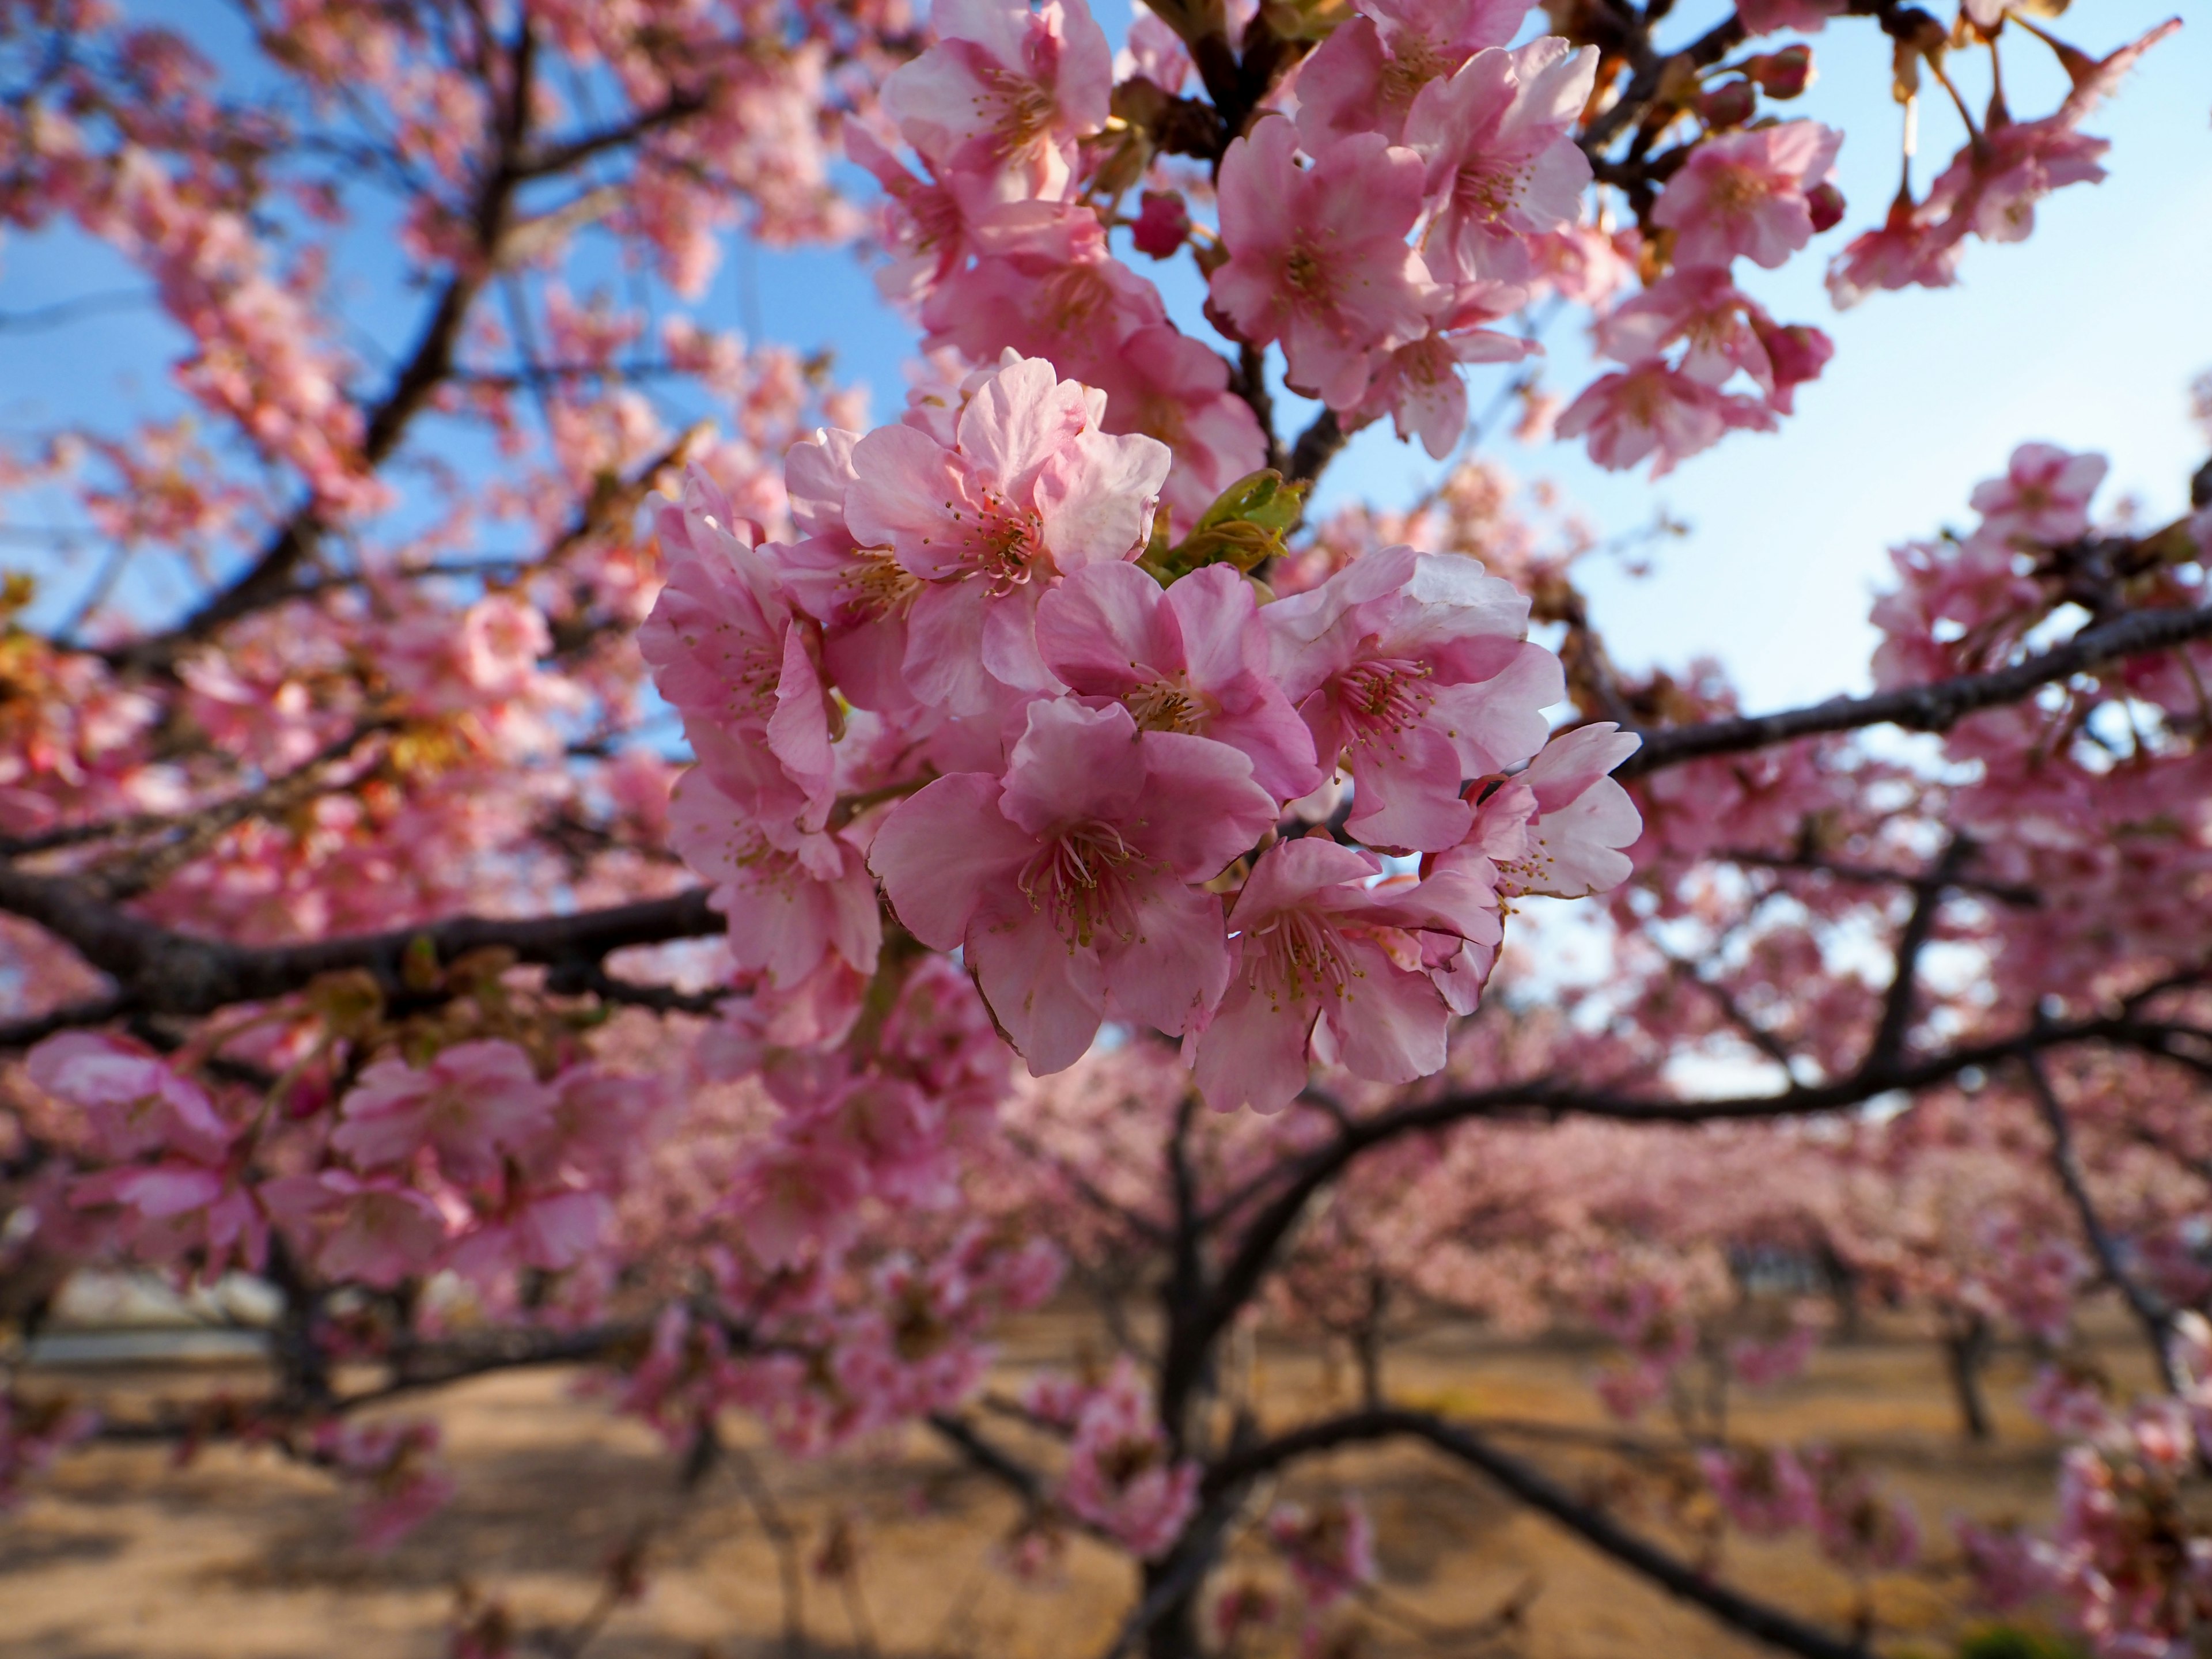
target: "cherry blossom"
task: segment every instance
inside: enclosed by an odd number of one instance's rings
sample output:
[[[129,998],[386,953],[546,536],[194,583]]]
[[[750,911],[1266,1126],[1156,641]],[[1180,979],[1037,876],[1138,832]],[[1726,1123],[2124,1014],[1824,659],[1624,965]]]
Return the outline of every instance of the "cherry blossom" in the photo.
[[[1277,602],[1263,613],[1275,643],[1275,674],[1311,729],[1323,769],[1341,763],[1351,775],[1356,793],[1347,828],[1376,846],[1441,852],[1463,838],[1473,814],[1460,795],[1461,782],[1517,764],[1540,746],[1546,727],[1540,711],[1560,696],[1559,667],[1551,653],[1524,641],[1528,601],[1474,562],[1400,547],[1370,556],[1316,590]]]
[[[1035,702],[1003,780],[975,772],[942,777],[895,809],[878,832],[869,858],[903,925],[934,949],[963,947],[992,1010],[1036,1076],[1060,1070],[1082,1057],[1109,1011],[1179,1035],[1218,999],[1229,972],[1219,900],[1188,884],[1208,880],[1273,824],[1273,800],[1253,782],[1250,761],[1227,744],[1174,731],[1142,731],[1121,705],[1091,710],[1072,702]]]
[[[1549,36],[1514,51],[1494,48],[1479,53],[1449,78],[1432,81],[1416,98],[1406,125],[1406,142],[1424,158],[1424,187],[1437,212],[1423,242],[1439,279],[1525,282],[1533,270],[1524,236],[1563,229],[1578,222],[1580,196],[1591,178],[1589,165],[1569,132],[1591,93],[1597,55]]]
[[[1289,121],[1265,120],[1232,143],[1222,164],[1219,188],[1222,238],[1231,257],[1209,278],[1214,302],[1253,343],[1283,342],[1291,383],[1337,406],[1352,403],[1366,386],[1369,350],[1402,343],[1425,332],[1428,269],[1403,240],[1421,209],[1421,158],[1375,134],[1358,134],[1331,143],[1307,169],[1297,162],[1297,134]]]
[[[1679,264],[1724,266],[1739,255],[1770,270],[1780,266],[1814,235],[1816,207],[1808,194],[1828,178],[1843,135],[1810,120],[1796,122],[1708,138],[1694,149],[1652,214],[1654,222],[1675,232],[1674,255]]]

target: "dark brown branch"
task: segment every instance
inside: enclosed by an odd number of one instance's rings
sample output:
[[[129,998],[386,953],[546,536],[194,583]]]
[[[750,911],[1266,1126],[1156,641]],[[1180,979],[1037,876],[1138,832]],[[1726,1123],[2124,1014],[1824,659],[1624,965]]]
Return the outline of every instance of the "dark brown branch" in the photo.
[[[104,1024],[132,1011],[133,1004],[122,995],[92,998],[58,1007],[42,1014],[0,1024],[0,1051],[27,1048],[60,1031]]]
[[[2081,631],[2069,641],[2001,670],[1855,698],[1840,697],[1799,709],[1644,731],[1643,746],[1615,771],[1624,780],[1692,760],[1753,750],[1807,737],[1852,731],[1886,723],[1914,731],[1942,732],[1972,713],[2018,701],[2043,686],[2127,658],[2212,636],[2212,607],[2147,609]]]
[[[1497,1449],[1468,1429],[1431,1413],[1394,1407],[1376,1407],[1318,1422],[1221,1459],[1206,1474],[1207,1492],[1218,1497],[1300,1457],[1344,1445],[1403,1437],[1416,1438],[1483,1474],[1520,1501],[1544,1514],[1595,1547],[1674,1595],[1698,1606],[1735,1630],[1804,1659],[1871,1659],[1867,1648],[1805,1622],[1790,1613],[1715,1582],[1696,1567],[1615,1522],[1602,1510],[1580,1502],[1565,1487],[1535,1468]]]
[[[1310,1200],[1360,1157],[1378,1146],[1478,1120],[1586,1116],[1647,1125],[1764,1121],[1844,1111],[1893,1090],[1909,1092],[1948,1083],[1968,1071],[1986,1071],[2024,1055],[2077,1042],[2124,1040],[2141,1024],[2125,1014],[2063,1023],[2041,1021],[2011,1036],[1957,1046],[1942,1054],[1877,1067],[1865,1063],[1849,1077],[1820,1085],[1793,1085],[1774,1092],[1685,1100],[1638,1097],[1544,1077],[1398,1107],[1346,1123],[1332,1142],[1281,1167],[1282,1188],[1256,1212],[1215,1279],[1206,1304],[1177,1332],[1164,1369],[1164,1395],[1170,1376],[1185,1389],[1212,1340],[1256,1291]]]
[[[1807,854],[1778,854],[1747,849],[1726,849],[1711,854],[1715,860],[1748,867],[1820,876],[1850,884],[1873,885],[1892,884],[1917,889],[1925,886],[1931,878],[1930,873],[1852,864]],[[1984,879],[1961,872],[1953,872],[1946,884],[1955,890],[1978,894],[2008,905],[2029,908],[2040,907],[2042,894],[2031,887]]]
[[[607,954],[626,947],[714,935],[726,930],[724,917],[708,908],[707,889],[576,914],[510,920],[465,915],[375,934],[348,936],[256,948],[177,932],[105,902],[82,884],[71,878],[36,875],[0,863],[0,908],[37,923],[70,944],[92,965],[117,981],[122,1000],[143,1013],[194,1017],[237,1002],[268,1000],[297,992],[319,975],[345,969],[366,969],[391,992],[403,988],[402,961],[410,951],[428,948],[441,963],[477,949],[505,948],[523,963],[572,969],[601,962]]]
[[[2076,1152],[2068,1116],[2037,1056],[2029,1053],[2020,1062],[2030,1085],[2030,1093],[2051,1138],[2051,1158],[2053,1170],[2080,1222],[2093,1254],[2144,1331],[2166,1389],[2179,1395],[2188,1383],[2172,1352],[2172,1313],[2131,1272],[2118,1243],[2105,1224],[2090,1193]]]
[[[1294,482],[1316,480],[1347,441],[1349,434],[1343,428],[1334,410],[1325,408],[1298,436],[1291,453],[1288,476]]]
[[[1972,851],[1972,842],[1961,836],[1954,836],[1916,892],[1913,908],[1902,930],[1894,956],[1893,979],[1886,993],[1881,1018],[1860,1069],[1863,1075],[1881,1076],[1893,1072],[1905,1054],[1916,1011],[1918,963],[1930,938],[1952,876]]]

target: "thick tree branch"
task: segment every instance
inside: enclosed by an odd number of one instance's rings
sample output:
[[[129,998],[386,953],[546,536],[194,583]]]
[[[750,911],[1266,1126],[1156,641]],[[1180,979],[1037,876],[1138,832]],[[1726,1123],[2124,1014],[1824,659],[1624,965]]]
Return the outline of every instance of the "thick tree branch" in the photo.
[[[1614,775],[1626,780],[1692,760],[1759,750],[1796,739],[1887,724],[1916,731],[1942,732],[1972,713],[2019,701],[2040,687],[2136,655],[2212,637],[2212,608],[2151,608],[2081,631],[2068,641],[2001,670],[1855,698],[1840,697],[1798,709],[1644,731],[1643,747],[1622,763]]]
[[[1349,1444],[1407,1437],[1417,1439],[1486,1476],[1517,1499],[1546,1515],[1590,1545],[1681,1600],[1692,1601],[1735,1630],[1804,1659],[1871,1659],[1865,1646],[1826,1632],[1779,1608],[1718,1583],[1691,1565],[1573,1497],[1566,1488],[1529,1464],[1502,1451],[1462,1426],[1429,1413],[1378,1407],[1317,1422],[1223,1458],[1206,1474],[1206,1490],[1217,1497],[1304,1455]]]
[[[190,1017],[238,1002],[267,1000],[295,993],[321,975],[348,969],[367,969],[390,992],[404,988],[403,962],[410,951],[428,947],[441,963],[480,948],[507,948],[523,963],[580,970],[625,947],[714,935],[726,930],[725,919],[708,907],[707,889],[575,914],[509,920],[465,915],[381,933],[255,948],[180,933],[107,904],[76,879],[35,875],[0,863],[0,908],[30,920],[58,936],[118,984],[119,1000],[137,1012]]]
[[[1334,409],[1324,409],[1297,438],[1290,459],[1288,475],[1292,481],[1310,482],[1316,480],[1349,440]]]

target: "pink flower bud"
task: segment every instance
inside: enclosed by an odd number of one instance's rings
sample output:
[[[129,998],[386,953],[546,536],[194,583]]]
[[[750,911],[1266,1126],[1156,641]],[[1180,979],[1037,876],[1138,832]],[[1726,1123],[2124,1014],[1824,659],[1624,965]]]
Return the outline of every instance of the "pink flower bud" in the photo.
[[[1762,54],[1744,64],[1744,71],[1769,96],[1782,100],[1794,99],[1807,91],[1815,76],[1811,47],[1798,43],[1771,54]]]
[[[1742,80],[1732,80],[1701,94],[1698,100],[1698,112],[1709,125],[1717,129],[1741,126],[1755,114],[1758,95],[1751,82]]]
[[[1138,250],[1156,259],[1164,259],[1175,254],[1188,236],[1191,222],[1186,204],[1179,193],[1147,191],[1142,194],[1139,214],[1133,228],[1133,240]]]
[[[1807,204],[1815,234],[1823,233],[1840,222],[1846,210],[1845,198],[1834,185],[1825,182],[1815,185],[1807,191]]]

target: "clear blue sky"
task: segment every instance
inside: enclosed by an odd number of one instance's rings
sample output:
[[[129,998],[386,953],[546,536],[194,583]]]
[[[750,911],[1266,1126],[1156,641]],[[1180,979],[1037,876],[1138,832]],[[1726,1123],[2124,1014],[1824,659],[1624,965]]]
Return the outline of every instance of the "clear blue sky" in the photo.
[[[1863,21],[1833,25],[1815,40],[1821,81],[1796,108],[1846,128],[1839,180],[1852,205],[1845,225],[1783,272],[1745,271],[1744,283],[1784,319],[1816,322],[1836,337],[1838,355],[1778,437],[1738,434],[1660,483],[1596,471],[1571,446],[1492,447],[1518,474],[1550,479],[1603,532],[1632,531],[1662,508],[1693,526],[1691,537],[1664,547],[1647,579],[1595,565],[1586,575],[1620,658],[1631,665],[1713,652],[1729,663],[1754,706],[1802,700],[1863,684],[1870,636],[1864,614],[1890,543],[1966,519],[1966,492],[2026,438],[2106,450],[2115,461],[2111,491],[2135,490],[2154,511],[2177,509],[2202,444],[2184,417],[2186,382],[2212,360],[2212,19],[2203,15],[2151,55],[2089,129],[2113,140],[2106,183],[2065,191],[2041,209],[2038,233],[2026,245],[1971,246],[1957,288],[1881,295],[1838,317],[1819,284],[1826,252],[1880,216],[1894,182],[1897,111],[1888,100],[1887,42]],[[713,323],[835,354],[844,374],[870,383],[878,418],[898,407],[913,331],[878,301],[866,274],[845,252],[781,252],[734,246],[701,312]],[[0,334],[0,429],[13,434],[60,416],[118,419],[122,408],[173,402],[161,370],[173,337],[158,317],[142,312],[105,314],[58,331]],[[134,283],[111,256],[72,237],[12,235],[0,245],[0,316]],[[1435,463],[1390,438],[1387,425],[1362,434],[1330,475],[1326,496],[1402,501],[1435,475]],[[2182,9],[2179,0],[2104,0],[2073,8],[2061,28],[2100,52]],[[2006,59],[2015,111],[2039,114],[2057,100],[2058,82],[2041,47],[2013,40]],[[1549,340],[1554,388],[1569,394],[1589,377],[1578,329],[1561,325]],[[1923,116],[1923,185],[1957,141],[1954,117],[1933,106]],[[1181,320],[1196,327],[1194,283],[1165,284]],[[1673,27],[1687,36],[1721,6],[1685,3]],[[1117,40],[1127,21],[1123,0],[1106,0],[1101,19]],[[23,544],[0,544],[0,565],[30,563]],[[1497,384],[1495,370],[1476,372],[1477,410]],[[32,502],[15,502],[7,520],[31,517]]]

